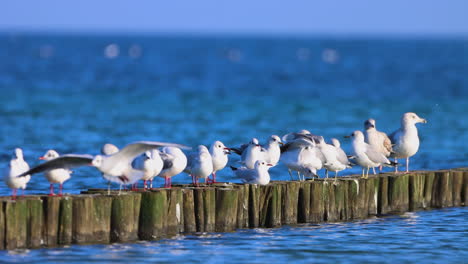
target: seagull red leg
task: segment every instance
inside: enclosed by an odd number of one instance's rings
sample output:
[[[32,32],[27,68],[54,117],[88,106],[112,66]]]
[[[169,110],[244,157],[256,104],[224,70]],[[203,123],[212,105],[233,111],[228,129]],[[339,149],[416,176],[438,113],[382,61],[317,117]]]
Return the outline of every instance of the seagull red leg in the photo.
[[[12,200],[16,200],[17,193],[17,189],[12,189]]]
[[[59,192],[58,196],[60,196],[60,198],[63,194],[63,184],[61,184],[63,183],[59,184]]]
[[[55,196],[53,184],[50,184],[50,189],[49,196]]]

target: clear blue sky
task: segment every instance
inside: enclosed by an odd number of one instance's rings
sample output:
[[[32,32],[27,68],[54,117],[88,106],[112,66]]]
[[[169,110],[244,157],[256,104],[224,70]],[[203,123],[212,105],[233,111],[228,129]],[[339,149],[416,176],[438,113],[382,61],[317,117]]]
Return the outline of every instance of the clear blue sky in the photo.
[[[228,1],[206,0],[169,1],[147,0],[80,0],[76,1],[56,0],[4,0],[0,5],[0,31],[65,31],[72,32],[79,31],[146,32],[181,32],[204,33],[218,32],[229,33],[256,33],[279,34],[283,33],[302,34],[408,34],[431,35],[443,34],[468,35],[468,0],[392,0],[388,1],[370,0],[333,0],[325,1],[303,0],[242,0]]]

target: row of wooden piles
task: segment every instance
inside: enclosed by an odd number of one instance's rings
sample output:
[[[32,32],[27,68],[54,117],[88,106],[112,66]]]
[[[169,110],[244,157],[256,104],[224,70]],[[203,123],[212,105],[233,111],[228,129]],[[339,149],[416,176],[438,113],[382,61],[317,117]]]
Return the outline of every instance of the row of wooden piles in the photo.
[[[300,223],[312,223],[344,221],[366,218],[370,216],[397,213],[432,208],[463,206],[468,203],[468,168],[439,171],[419,171],[404,175],[382,174],[364,179],[357,177],[342,177],[335,185],[332,179],[300,182],[295,181],[273,182],[266,186],[231,184],[218,184],[214,186],[194,188],[187,185],[176,186],[171,189],[157,189],[150,191],[124,192],[120,195],[116,193],[107,196],[107,190],[91,189],[78,195],[68,195],[63,197],[27,196],[14,201],[7,197],[1,197],[0,210],[0,249],[51,247],[73,244],[97,244],[143,240],[153,240],[172,236],[182,233],[209,232],[228,232],[240,228],[275,227]]]

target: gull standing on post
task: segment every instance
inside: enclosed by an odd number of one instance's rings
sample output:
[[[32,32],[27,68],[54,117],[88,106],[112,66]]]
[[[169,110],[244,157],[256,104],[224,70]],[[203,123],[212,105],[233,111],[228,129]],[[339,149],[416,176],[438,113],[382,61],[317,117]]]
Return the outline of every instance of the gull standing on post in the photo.
[[[144,190],[147,190],[148,188],[147,182],[150,181],[150,185],[149,187],[151,190],[153,180],[161,171],[163,167],[163,161],[157,149],[150,150],[152,151],[147,151],[142,155],[135,159],[132,163],[133,168],[139,170],[143,171],[143,175],[142,178],[143,182]]]
[[[179,147],[164,147],[161,152],[160,155],[162,159],[164,164],[163,169],[158,176],[165,179],[165,183],[164,188],[171,188],[171,177],[183,172],[187,165],[187,156],[183,153]]]
[[[203,145],[198,145],[198,151],[190,154],[187,159],[187,165],[184,171],[192,177],[192,181],[194,186],[198,186],[198,179],[201,178],[205,179],[205,184],[209,183],[208,178],[213,171],[213,163],[211,155],[207,147]]]
[[[305,138],[301,138],[289,142],[282,148],[281,161],[287,166],[289,174],[292,181],[292,170],[297,171],[298,176],[301,181],[301,173],[306,174],[310,177],[317,177],[317,170],[322,169],[323,165],[323,155],[319,149],[316,146],[315,142]]]
[[[336,148],[334,145],[328,144],[325,142],[323,137],[321,137],[320,140],[319,148],[324,156],[325,157],[325,161],[323,165],[327,171],[326,172],[326,178],[328,178],[328,171],[332,171],[335,172],[335,183],[337,182],[337,178],[338,172],[343,170],[349,167],[349,163],[345,153],[346,160],[342,157],[343,153],[340,152],[341,148]],[[337,139],[334,139],[336,144]],[[339,140],[338,143],[339,145]]]
[[[396,166],[397,163],[389,161],[382,153],[377,150],[372,146],[364,142],[364,134],[360,131],[355,131],[350,135],[353,139],[352,144],[352,148],[354,153],[356,163],[362,167],[362,178],[368,178],[369,169],[372,167],[376,167],[381,165],[388,166]],[[367,174],[363,174],[365,169],[367,169]]]
[[[59,192],[58,196],[62,196],[63,187],[63,183],[72,177],[71,176],[72,171],[68,169],[58,168],[60,169],[54,169],[48,170],[44,172],[46,179],[49,181],[50,185],[50,189],[49,196],[53,196],[55,195],[54,190],[54,184],[57,183],[59,184]],[[57,158],[60,156],[58,152],[52,149],[47,151],[44,155],[44,156],[39,157],[40,160],[44,160],[49,161],[53,159]]]
[[[398,158],[406,158],[406,172],[409,173],[409,158],[417,153],[420,144],[419,139],[416,123],[427,123],[426,119],[420,118],[417,114],[410,112],[403,114],[401,121],[401,127],[390,135],[391,142],[394,146],[393,149],[393,153],[389,156],[394,158],[396,163]],[[395,173],[399,172],[395,166]]]
[[[212,183],[216,183],[216,172],[222,170],[226,165],[228,161],[228,156],[230,153],[231,149],[227,147],[220,141],[216,141],[211,145],[210,149],[210,153],[212,158],[213,165],[213,169],[212,178],[210,182]]]
[[[111,155],[97,155],[93,157],[92,155],[68,154],[64,155],[41,164],[20,175],[21,176],[29,174],[33,174],[49,170],[62,168],[67,169],[84,166],[95,166],[103,175],[103,177],[110,181],[120,183],[120,187],[124,184],[132,184],[143,177],[143,171],[135,170],[132,166],[133,160],[138,156],[147,151],[161,147],[177,147],[191,149],[183,145],[172,143],[145,141],[139,141],[127,145],[119,151]],[[110,194],[110,189],[108,191]]]
[[[386,157],[388,158],[392,152],[392,146],[391,141],[387,135],[386,133],[377,130],[376,128],[376,124],[375,120],[371,118],[371,119],[366,120],[364,124],[365,129],[364,134],[365,138],[365,142],[372,146]],[[379,167],[380,171],[382,170],[382,166]],[[375,175],[375,169],[373,168]]]
[[[24,195],[24,191],[27,185],[30,180],[30,174],[21,175],[25,172],[29,170],[29,166],[27,162],[23,159],[23,152],[21,148],[16,148],[14,153],[14,157],[10,160],[8,173],[4,179],[8,187],[12,189],[12,199],[15,200],[17,195],[17,189],[23,189],[23,197]]]
[[[232,166],[231,167],[237,177],[240,178],[243,183],[253,184],[266,185],[270,182],[270,176],[268,170],[272,165],[273,164],[268,164],[267,162],[260,160],[255,161],[255,165],[254,169],[250,169],[245,167],[236,168]]]

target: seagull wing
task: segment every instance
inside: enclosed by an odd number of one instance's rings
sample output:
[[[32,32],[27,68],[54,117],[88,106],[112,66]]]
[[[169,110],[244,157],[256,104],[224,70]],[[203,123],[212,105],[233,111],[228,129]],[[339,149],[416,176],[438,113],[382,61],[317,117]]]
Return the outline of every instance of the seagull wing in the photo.
[[[120,151],[106,158],[104,162],[111,164],[117,164],[121,162],[125,162],[130,165],[133,160],[139,155],[145,152],[156,148],[163,147],[175,147],[183,149],[192,149],[189,147],[184,145],[173,143],[160,142],[144,141],[137,142],[131,143],[126,146]]]
[[[19,176],[23,176],[43,172],[48,170],[64,168],[65,169],[69,169],[77,167],[86,166],[90,165],[93,159],[93,156],[89,155],[70,154],[66,154],[41,164],[19,175]]]
[[[370,145],[368,145],[367,144],[365,153],[372,162],[383,164],[390,164],[390,161],[380,152]]]

